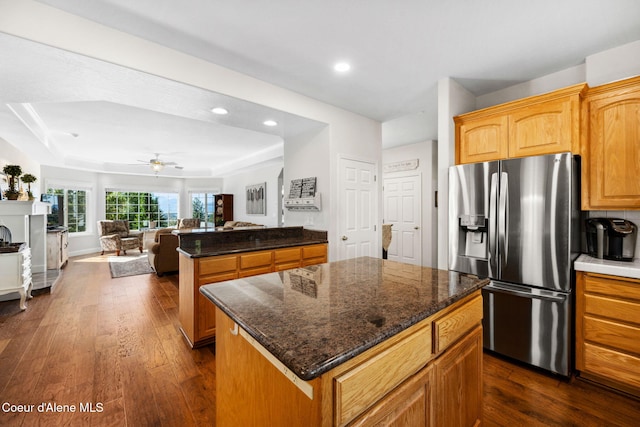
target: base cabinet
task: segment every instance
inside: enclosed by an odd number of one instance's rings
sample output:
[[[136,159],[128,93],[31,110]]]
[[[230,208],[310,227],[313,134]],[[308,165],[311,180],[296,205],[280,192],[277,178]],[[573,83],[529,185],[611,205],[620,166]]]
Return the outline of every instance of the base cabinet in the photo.
[[[305,266],[327,262],[327,244],[322,244],[295,247],[198,258],[190,258],[180,253],[179,260],[179,318],[182,332],[191,347],[194,348],[210,344],[216,340],[216,310],[214,305],[198,291],[203,285]]]
[[[60,269],[67,264],[69,256],[68,255],[68,230],[47,231],[47,269]]]
[[[640,280],[590,273],[578,272],[576,284],[576,367],[581,376],[640,397]]]
[[[291,375],[277,360],[269,360],[264,349],[245,333],[222,311],[217,310],[217,321],[220,326],[216,347],[216,373],[217,425],[286,426],[292,425],[317,426],[396,426],[400,427],[449,426],[469,426],[480,425],[482,420],[482,325],[482,296],[478,291],[318,377],[307,382]]]

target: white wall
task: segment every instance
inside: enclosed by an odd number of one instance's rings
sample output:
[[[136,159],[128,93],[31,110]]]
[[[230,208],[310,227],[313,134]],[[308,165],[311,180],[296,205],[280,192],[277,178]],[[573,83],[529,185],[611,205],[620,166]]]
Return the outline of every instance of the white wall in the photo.
[[[329,234],[329,259],[333,261],[336,254],[335,245],[339,220],[336,205],[338,184],[336,179],[338,155],[347,155],[370,159],[380,165],[381,151],[381,126],[378,122],[318,101],[208,62],[98,24],[31,0],[1,0],[2,13],[0,21],[0,31],[124,66],[134,69],[249,101],[318,121],[330,125],[329,142],[326,146],[327,152],[330,188],[323,197],[323,205],[328,207],[329,221],[322,221]],[[285,152],[285,171],[291,166]],[[377,216],[378,224],[381,217],[381,206]]]
[[[448,269],[448,195],[449,191],[448,180],[448,168],[455,163],[455,129],[453,117],[459,114],[475,109],[475,96],[451,78],[440,79],[438,86],[438,216],[438,243],[437,266],[441,269]]]
[[[285,210],[284,214],[285,224],[291,226],[302,226],[317,230],[330,230],[332,201],[330,195],[332,191],[332,179],[330,175],[330,130],[328,126],[320,130],[291,140],[287,140],[285,144],[285,156],[284,179],[285,197],[288,197],[291,181],[297,179],[316,177],[316,193],[320,194],[322,206],[320,212],[305,212]],[[330,248],[330,253],[334,249]]]
[[[223,193],[234,195],[234,220],[250,222],[272,227],[278,226],[278,199],[282,191],[278,187],[278,177],[283,167],[283,163],[279,163],[252,170],[252,171],[225,177],[223,189]],[[245,190],[248,185],[258,184],[266,181],[266,215],[250,215],[246,213],[246,205]]]
[[[421,175],[421,197],[422,201],[421,205],[422,253],[422,265],[426,267],[437,267],[437,249],[438,245],[437,236],[437,211],[435,207],[435,192],[437,188],[437,141],[425,141],[391,148],[382,151],[382,165],[407,160],[418,159],[418,166],[417,170],[383,174],[383,179],[388,177],[403,176],[416,173]],[[384,197],[380,198],[382,204]]]

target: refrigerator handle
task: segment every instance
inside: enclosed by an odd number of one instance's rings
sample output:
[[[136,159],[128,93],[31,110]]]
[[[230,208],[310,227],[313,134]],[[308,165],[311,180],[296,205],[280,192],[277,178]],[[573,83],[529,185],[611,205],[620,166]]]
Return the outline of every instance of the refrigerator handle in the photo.
[[[490,276],[493,277],[496,272],[497,274],[497,258],[496,235],[496,219],[497,221],[496,211],[498,195],[498,173],[493,173],[491,176],[491,181],[489,205],[489,234],[488,232],[489,240],[489,262]]]
[[[508,256],[508,231],[509,227],[508,208],[509,204],[508,197],[508,173],[502,171],[500,186],[498,222],[498,242],[501,255],[501,265],[506,265]]]

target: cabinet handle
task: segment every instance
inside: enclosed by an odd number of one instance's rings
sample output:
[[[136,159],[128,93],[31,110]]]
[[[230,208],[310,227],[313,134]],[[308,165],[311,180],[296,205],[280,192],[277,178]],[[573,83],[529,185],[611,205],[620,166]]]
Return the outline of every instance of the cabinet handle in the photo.
[[[231,334],[237,336],[239,331],[239,328],[237,323],[234,323],[234,325],[233,329],[230,329]]]

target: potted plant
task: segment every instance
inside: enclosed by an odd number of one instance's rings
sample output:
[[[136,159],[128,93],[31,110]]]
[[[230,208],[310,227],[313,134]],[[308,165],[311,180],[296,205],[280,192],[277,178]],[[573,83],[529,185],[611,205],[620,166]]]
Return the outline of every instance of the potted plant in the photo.
[[[37,179],[34,175],[30,174],[24,174],[21,179],[22,182],[27,184],[27,192],[29,199],[30,200],[34,200],[34,197],[31,191],[31,189],[30,184],[35,182],[38,180]]]
[[[19,178],[22,174],[22,168],[18,165],[5,165],[3,169],[4,174],[8,177],[8,181],[9,187],[4,193],[5,197],[10,200],[17,200],[20,193],[18,187],[19,182]]]

